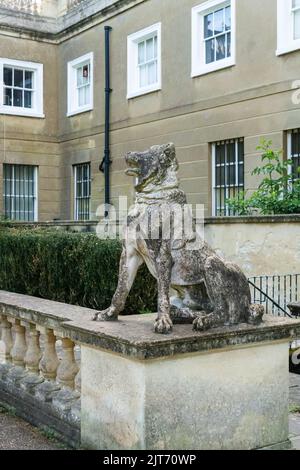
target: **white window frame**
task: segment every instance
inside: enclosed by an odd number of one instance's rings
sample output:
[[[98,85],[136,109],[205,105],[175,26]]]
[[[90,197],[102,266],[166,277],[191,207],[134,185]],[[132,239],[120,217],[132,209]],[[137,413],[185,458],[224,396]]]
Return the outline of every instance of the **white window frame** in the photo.
[[[300,39],[294,39],[293,32],[294,34],[294,24],[293,22],[294,18],[292,6],[292,0],[277,0],[277,46],[276,55],[279,56],[300,49]]]
[[[218,217],[218,210],[223,209],[222,207],[216,207],[216,190],[224,188],[224,195],[226,194],[227,199],[229,195],[227,191],[234,187],[237,189],[239,188],[244,190],[245,186],[245,181],[241,184],[231,185],[227,185],[226,176],[226,170],[225,173],[225,181],[224,185],[216,187],[216,167],[224,167],[225,169],[229,166],[235,166],[235,179],[237,183],[239,180],[239,168],[242,162],[239,158],[239,151],[238,147],[240,138],[235,138],[231,139],[225,139],[224,143],[228,140],[235,140],[235,162],[220,164],[216,165],[216,147],[217,143],[215,142],[211,144],[212,146],[212,190],[211,194],[212,208],[212,217]],[[228,209],[226,205],[224,207],[225,212],[224,217],[228,217]],[[243,168],[245,172],[245,162],[243,159]],[[245,179],[245,173],[244,174]]]
[[[68,103],[67,116],[69,117],[81,113],[87,112],[93,110],[94,104],[93,91],[94,83],[94,68],[93,64],[94,56],[93,52],[90,52],[69,62],[68,63]],[[89,63],[90,69],[90,103],[86,105],[82,106],[78,106],[77,99],[77,69],[81,66],[85,65]]]
[[[128,36],[127,39],[127,99],[135,98],[135,97],[147,94],[152,92],[161,90],[162,86],[161,71],[161,23],[157,23],[153,25]],[[157,82],[145,87],[139,87],[138,60],[138,43],[154,36],[156,33],[157,37]]]
[[[33,166],[34,170],[34,213],[33,222],[38,222],[38,177],[39,173],[37,172],[39,171],[38,166],[34,165],[29,165],[17,164],[11,163],[13,164],[7,163],[13,167],[13,179],[15,179],[15,167],[18,166]],[[3,193],[4,199],[7,195],[4,192],[4,181],[3,183]],[[15,196],[13,193],[11,196],[13,201],[15,201]],[[11,219],[14,220],[18,220],[16,219]],[[4,205],[4,200],[3,203]]]
[[[209,0],[192,8],[192,63],[191,78],[210,73],[218,70],[233,66],[236,64],[236,0]],[[227,58],[207,64],[205,62],[205,52],[204,29],[204,16],[220,8],[222,8],[231,5],[231,56]]]
[[[8,59],[6,58],[0,58],[0,114],[14,115],[40,118],[44,118],[45,116],[43,112],[43,64],[32,62]],[[33,101],[33,108],[28,108],[9,106],[4,104],[4,66],[24,69],[33,72],[34,77]]]
[[[85,162],[83,163],[75,164],[73,165],[74,185],[74,220],[78,221],[89,220],[90,220],[91,216],[91,192],[90,194],[88,200],[89,198],[89,215],[88,219],[79,219],[79,213],[77,191],[77,183],[78,167],[84,165],[89,165],[89,183],[91,186],[91,162]]]

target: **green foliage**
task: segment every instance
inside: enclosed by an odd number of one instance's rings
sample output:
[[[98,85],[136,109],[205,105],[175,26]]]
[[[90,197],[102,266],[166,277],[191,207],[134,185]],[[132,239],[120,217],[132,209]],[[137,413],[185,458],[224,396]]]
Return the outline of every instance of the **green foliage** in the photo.
[[[300,413],[300,406],[296,404],[293,404],[289,406],[289,412],[292,413]]]
[[[76,234],[72,233],[23,229],[7,229],[0,229],[0,289],[97,309],[103,309],[109,306],[117,284],[119,262],[121,251],[121,243],[117,240],[99,240],[95,234]],[[144,265],[139,272],[126,306],[125,313],[138,313],[148,311],[156,311],[156,283]]]
[[[242,192],[234,198],[227,200],[228,208],[237,215],[250,215],[254,213],[258,213],[263,215],[284,214],[291,214],[300,213],[300,182],[299,178],[300,168],[298,168],[294,171],[290,172],[289,171],[293,164],[292,160],[282,160],[282,150],[273,150],[271,147],[273,142],[262,139],[260,144],[256,149],[262,152],[262,166],[255,168],[251,175],[264,176],[257,190],[248,199],[246,192]]]

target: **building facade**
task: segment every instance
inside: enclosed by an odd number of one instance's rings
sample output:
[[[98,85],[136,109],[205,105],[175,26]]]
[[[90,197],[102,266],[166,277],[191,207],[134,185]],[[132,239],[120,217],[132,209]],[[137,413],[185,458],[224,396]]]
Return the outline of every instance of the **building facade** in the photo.
[[[134,197],[133,180],[124,174],[125,167],[124,154],[131,150],[143,150],[152,145],[172,142],[176,145],[181,183],[191,204],[204,204],[206,215],[229,215],[225,202],[226,198],[244,189],[251,191],[257,187],[258,179],[251,173],[261,160],[256,148],[261,137],[272,140],[274,147],[284,148],[284,158],[293,157],[296,165],[300,165],[300,0],[142,0],[1,0],[0,5],[0,166],[1,213],[15,220],[96,219],[97,206],[104,203],[104,178],[99,169],[103,156],[105,123],[104,119],[105,59],[104,26],[110,26],[111,115],[110,119],[111,163],[110,172],[111,202],[117,206],[119,196]]]

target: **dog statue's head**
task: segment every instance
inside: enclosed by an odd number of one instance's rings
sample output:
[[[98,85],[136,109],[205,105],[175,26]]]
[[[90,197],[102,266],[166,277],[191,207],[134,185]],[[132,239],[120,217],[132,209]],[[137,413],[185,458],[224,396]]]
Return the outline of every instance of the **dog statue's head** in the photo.
[[[177,188],[178,184],[177,174],[178,166],[174,144],[169,144],[152,146],[150,149],[143,152],[130,152],[125,155],[125,159],[128,167],[125,174],[137,177],[136,178],[135,189],[139,192],[152,192],[162,190]]]

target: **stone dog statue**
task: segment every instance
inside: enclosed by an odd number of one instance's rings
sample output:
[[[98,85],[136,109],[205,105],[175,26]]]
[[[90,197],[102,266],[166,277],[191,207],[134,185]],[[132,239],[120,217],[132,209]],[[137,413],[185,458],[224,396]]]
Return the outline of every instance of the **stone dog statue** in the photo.
[[[177,217],[171,216],[171,229],[168,237],[162,236],[162,228],[166,207],[172,215],[172,208],[186,208],[186,196],[179,188],[177,173],[178,166],[174,144],[167,145],[155,146],[144,152],[130,152],[125,157],[128,168],[126,174],[136,176],[136,201],[133,209],[129,212],[124,229],[123,251],[121,256],[118,285],[110,307],[104,311],[95,313],[94,321],[115,321],[125,306],[126,300],[140,266],[145,262],[152,275],[157,279],[158,293],[158,314],[154,326],[155,332],[165,334],[171,332],[173,323],[192,323],[196,331],[204,331],[214,327],[244,323],[259,324],[265,311],[261,305],[251,305],[250,289],[247,279],[238,266],[223,260],[201,239],[194,250],[195,236],[188,233],[176,239],[174,232]],[[149,236],[148,227],[158,236]]]

